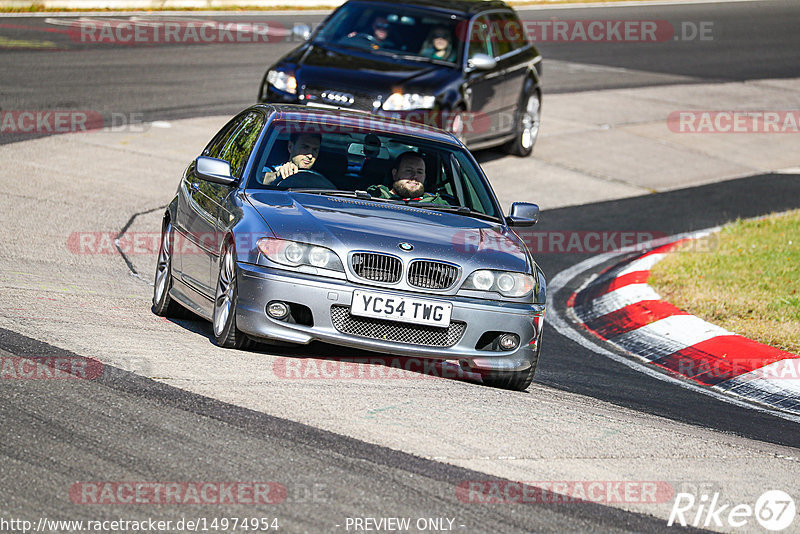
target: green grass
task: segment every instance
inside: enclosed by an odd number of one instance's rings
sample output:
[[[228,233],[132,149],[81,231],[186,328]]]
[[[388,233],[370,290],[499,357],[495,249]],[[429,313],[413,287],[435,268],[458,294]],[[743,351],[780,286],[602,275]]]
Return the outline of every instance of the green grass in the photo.
[[[651,272],[650,285],[667,301],[714,324],[752,339],[800,355],[800,209],[783,214],[774,215],[758,220],[737,221],[723,227],[721,231],[704,239],[688,243],[655,265]]]

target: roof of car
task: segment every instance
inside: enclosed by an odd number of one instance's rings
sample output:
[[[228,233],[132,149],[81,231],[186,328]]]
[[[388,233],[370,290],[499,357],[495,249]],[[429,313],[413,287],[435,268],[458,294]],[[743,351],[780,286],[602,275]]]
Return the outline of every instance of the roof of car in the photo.
[[[470,16],[483,11],[491,9],[506,8],[510,8],[504,1],[498,0],[351,0],[361,2],[370,3],[393,4],[432,8],[445,11],[456,14],[456,13]]]
[[[275,120],[283,121],[317,123],[321,125],[318,133],[335,132],[335,127],[367,129],[410,135],[451,144],[457,144],[452,134],[436,128],[415,122],[404,121],[378,115],[344,110],[320,108],[290,104],[259,104],[252,107],[263,110]]]

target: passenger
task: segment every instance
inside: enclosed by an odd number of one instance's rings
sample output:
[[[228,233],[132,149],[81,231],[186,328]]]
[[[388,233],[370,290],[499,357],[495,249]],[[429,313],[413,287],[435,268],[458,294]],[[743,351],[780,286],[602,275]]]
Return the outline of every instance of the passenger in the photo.
[[[292,133],[288,145],[289,157],[289,161],[279,165],[264,168],[265,173],[262,180],[263,185],[270,185],[277,180],[286,178],[293,175],[302,170],[311,170],[317,160],[321,143],[321,135],[314,133]]]
[[[449,62],[455,62],[457,58],[457,53],[453,46],[452,33],[446,27],[438,27],[433,29],[424,44],[420,53],[421,56]]]
[[[417,152],[408,151],[399,155],[396,159],[391,170],[392,180],[392,189],[384,185],[373,185],[366,190],[371,196],[386,199],[431,203],[436,204],[449,205],[449,203],[438,194],[432,194],[424,192],[424,185],[426,177],[426,167],[424,159]]]

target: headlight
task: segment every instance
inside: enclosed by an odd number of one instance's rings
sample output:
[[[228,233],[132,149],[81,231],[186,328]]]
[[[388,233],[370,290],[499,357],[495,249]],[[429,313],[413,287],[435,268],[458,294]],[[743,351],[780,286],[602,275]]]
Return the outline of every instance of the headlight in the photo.
[[[328,248],[291,241],[274,238],[261,238],[257,243],[258,249],[270,260],[279,264],[294,267],[305,265],[311,266],[321,269],[344,272],[343,265],[337,254]]]
[[[398,92],[391,95],[383,104],[383,109],[387,111],[409,110],[418,109],[432,109],[435,104],[435,97],[430,95],[410,94],[405,94]]]
[[[285,72],[274,70],[270,70],[267,75],[267,82],[278,90],[292,94],[296,94],[297,86],[297,82],[295,76],[292,75]]]
[[[479,270],[472,273],[462,285],[462,289],[466,289],[484,291],[495,292],[508,297],[521,297],[526,295],[534,289],[535,285],[533,276],[524,273],[488,270]]]

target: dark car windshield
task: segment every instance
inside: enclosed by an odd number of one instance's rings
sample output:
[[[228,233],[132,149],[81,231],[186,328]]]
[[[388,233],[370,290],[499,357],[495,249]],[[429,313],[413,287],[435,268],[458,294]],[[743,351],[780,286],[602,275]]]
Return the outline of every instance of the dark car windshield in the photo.
[[[501,213],[483,173],[466,150],[455,145],[430,140],[408,134],[402,123],[395,125],[371,120],[365,115],[365,124],[358,125],[275,120],[256,154],[246,189],[303,190],[317,194],[343,194],[361,198],[448,210],[458,213],[501,218]],[[417,182],[421,172],[423,189],[411,194],[396,194],[403,191],[396,182],[398,163],[404,163],[403,170],[412,166]],[[288,164],[303,169],[285,178],[280,176],[280,168]],[[420,187],[412,182],[410,188]]]
[[[402,55],[406,59],[433,61],[455,64],[461,56],[466,25],[466,20],[423,10],[417,10],[400,5],[375,5],[356,3],[348,3],[338,10],[325,25],[315,38],[315,42],[342,47],[358,49],[380,54]]]

